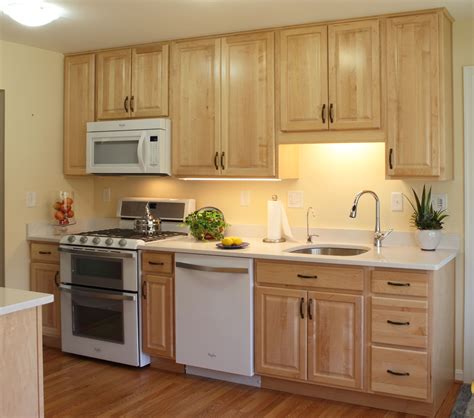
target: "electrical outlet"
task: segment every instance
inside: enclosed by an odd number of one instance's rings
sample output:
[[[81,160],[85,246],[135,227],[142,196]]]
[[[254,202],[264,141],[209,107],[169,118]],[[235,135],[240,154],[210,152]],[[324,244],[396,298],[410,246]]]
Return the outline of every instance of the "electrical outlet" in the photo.
[[[251,206],[250,205],[250,191],[241,191],[240,194],[240,206],[245,207]]]
[[[37,203],[36,192],[27,192],[26,195],[26,207],[28,208],[32,208],[36,207]]]
[[[289,191],[288,194],[288,199],[287,204],[288,208],[303,208],[304,206],[304,192],[302,191]]]
[[[403,211],[403,193],[399,192],[392,192],[391,197],[391,210],[395,212],[399,212]]]
[[[111,200],[111,189],[109,188],[104,188],[102,198],[103,198],[103,202],[110,202]]]
[[[434,209],[438,211],[443,210],[447,210],[448,206],[448,199],[447,194],[443,193],[444,194],[432,194],[431,202],[433,206]]]

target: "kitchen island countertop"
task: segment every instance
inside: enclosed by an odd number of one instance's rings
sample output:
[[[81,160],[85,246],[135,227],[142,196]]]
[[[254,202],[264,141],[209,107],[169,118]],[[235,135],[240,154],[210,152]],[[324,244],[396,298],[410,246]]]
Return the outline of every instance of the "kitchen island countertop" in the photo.
[[[0,316],[27,309],[33,308],[53,302],[54,298],[52,294],[41,293],[17,289],[0,287]]]

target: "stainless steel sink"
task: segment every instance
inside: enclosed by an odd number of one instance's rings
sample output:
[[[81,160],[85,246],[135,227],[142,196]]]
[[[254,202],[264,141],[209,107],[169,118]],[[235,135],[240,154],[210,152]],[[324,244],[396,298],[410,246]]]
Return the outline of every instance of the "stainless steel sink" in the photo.
[[[319,246],[309,246],[307,247],[291,249],[287,250],[288,252],[293,253],[307,254],[318,255],[341,256],[353,256],[363,254],[370,250],[366,248],[348,247],[341,247]]]

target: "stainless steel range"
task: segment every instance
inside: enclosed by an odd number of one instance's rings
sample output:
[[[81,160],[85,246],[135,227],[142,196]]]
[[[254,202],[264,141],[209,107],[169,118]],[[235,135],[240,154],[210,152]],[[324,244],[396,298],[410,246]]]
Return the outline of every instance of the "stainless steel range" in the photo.
[[[139,268],[138,246],[153,241],[168,239],[188,233],[181,225],[185,217],[195,209],[195,200],[125,198],[119,201],[117,214],[120,219],[118,228],[86,232],[64,236],[60,242],[62,351],[141,367],[149,363],[149,357],[142,352],[141,311],[141,292]],[[134,220],[143,217],[147,203],[152,216],[161,219],[161,230],[151,235],[137,234],[133,228]]]

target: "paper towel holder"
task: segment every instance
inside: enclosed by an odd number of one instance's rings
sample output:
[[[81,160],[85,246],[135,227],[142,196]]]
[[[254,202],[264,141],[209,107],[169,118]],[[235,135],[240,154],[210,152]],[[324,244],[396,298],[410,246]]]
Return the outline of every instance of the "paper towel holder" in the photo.
[[[281,239],[274,239],[264,238],[262,241],[265,243],[281,243],[286,242],[286,239],[283,237],[279,238]],[[278,196],[276,195],[272,195],[272,199],[273,201],[277,201],[278,200]]]

